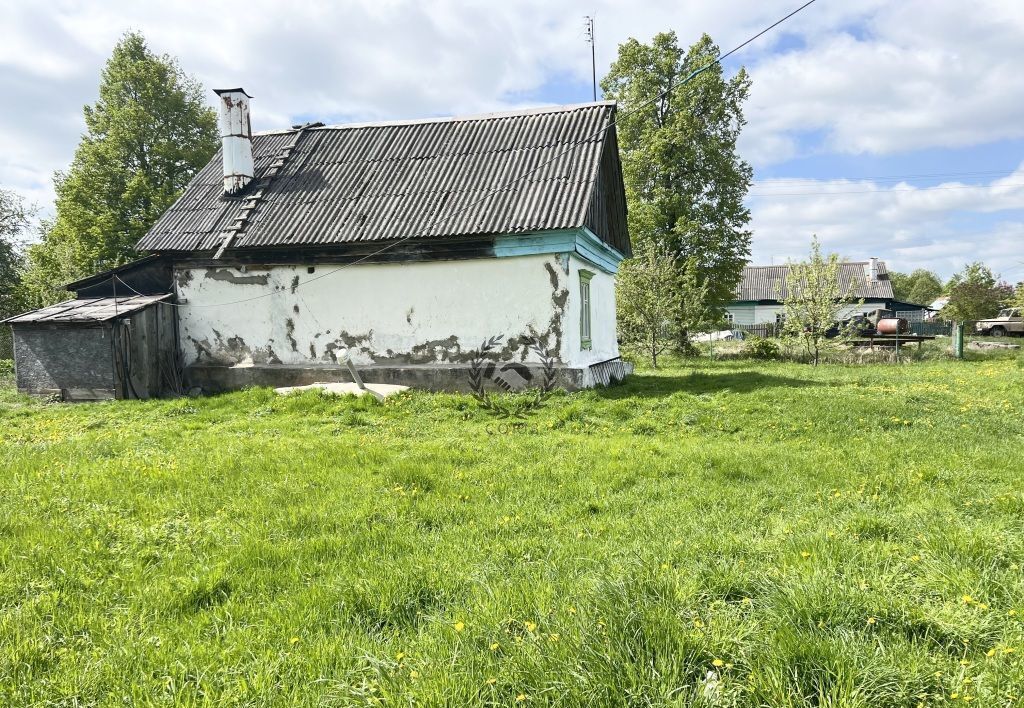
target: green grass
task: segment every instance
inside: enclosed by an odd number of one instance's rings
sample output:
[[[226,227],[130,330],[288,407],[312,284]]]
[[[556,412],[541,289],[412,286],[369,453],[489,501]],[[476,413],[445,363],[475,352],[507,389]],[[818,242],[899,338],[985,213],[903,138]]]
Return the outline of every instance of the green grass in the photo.
[[[561,705],[912,706],[970,701],[981,706],[1019,705],[1024,688],[1024,369],[1007,357],[982,361],[937,361],[898,366],[821,366],[730,361],[642,372],[622,387],[555,397],[522,427],[508,431],[467,397],[416,393],[381,402],[308,393],[284,398],[262,389],[203,399],[52,406],[0,392],[0,705]]]

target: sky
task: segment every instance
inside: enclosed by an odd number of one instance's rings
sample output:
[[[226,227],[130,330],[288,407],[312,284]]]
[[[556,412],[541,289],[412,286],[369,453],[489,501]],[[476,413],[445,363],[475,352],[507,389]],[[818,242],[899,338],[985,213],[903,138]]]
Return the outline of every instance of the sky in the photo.
[[[590,48],[585,41],[583,15],[595,15],[597,74],[602,77],[626,38],[648,41],[659,31],[673,30],[686,46],[706,32],[727,51],[802,4],[802,0],[618,0],[477,0],[393,0],[202,2],[131,0],[0,0],[0,183],[52,213],[52,173],[67,167],[84,128],[82,107],[96,100],[100,71],[118,37],[128,30],[142,31],[154,52],[171,54],[208,89],[242,85],[251,95],[254,130],[275,129],[311,119],[334,123],[470,114],[592,99]],[[859,261],[877,255],[898,271],[927,268],[947,277],[968,262],[981,259],[1012,283],[1024,276],[1024,3],[1014,0],[820,0],[726,61],[728,74],[744,65],[753,83],[738,153],[754,167],[755,182],[750,191],[753,264],[779,263],[805,255],[815,234],[825,249]]]

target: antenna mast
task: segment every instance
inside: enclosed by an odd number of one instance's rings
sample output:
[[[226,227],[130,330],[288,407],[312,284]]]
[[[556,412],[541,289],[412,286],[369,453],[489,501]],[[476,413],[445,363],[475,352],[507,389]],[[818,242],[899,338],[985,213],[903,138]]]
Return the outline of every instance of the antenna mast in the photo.
[[[586,34],[586,40],[591,46],[592,64],[593,101],[597,101],[596,67],[595,48],[594,21],[594,15],[584,17],[585,21],[585,25],[584,29]]]

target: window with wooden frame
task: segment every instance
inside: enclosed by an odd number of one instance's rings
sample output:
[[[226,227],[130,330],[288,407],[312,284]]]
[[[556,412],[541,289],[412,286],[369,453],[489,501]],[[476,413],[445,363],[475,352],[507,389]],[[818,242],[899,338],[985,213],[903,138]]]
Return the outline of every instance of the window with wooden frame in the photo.
[[[580,321],[581,349],[589,351],[592,347],[592,322],[591,311],[592,307],[591,292],[591,281],[594,275],[591,271],[579,270],[580,288]]]

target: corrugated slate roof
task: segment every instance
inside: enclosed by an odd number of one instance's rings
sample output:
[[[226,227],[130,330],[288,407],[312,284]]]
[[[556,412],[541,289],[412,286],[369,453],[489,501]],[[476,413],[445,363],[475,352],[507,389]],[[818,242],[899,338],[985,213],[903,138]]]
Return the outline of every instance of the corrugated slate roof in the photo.
[[[77,323],[104,322],[139,311],[152,304],[172,297],[169,293],[160,295],[119,297],[85,298],[70,300],[16,316],[1,321],[10,324],[43,323]]]
[[[223,233],[242,215],[247,192],[250,198],[246,222],[231,244],[232,249],[292,246],[307,247],[410,238],[467,237],[591,226],[594,216],[591,207],[595,190],[607,142],[614,139],[613,101],[473,117],[322,127],[254,135],[255,179],[243,195],[229,197],[224,194],[220,152],[196,176],[180,198],[138,243],[138,249],[154,251],[208,251],[219,247]],[[620,233],[597,233],[600,237],[628,255],[623,205]],[[273,175],[252,209],[252,190],[266,175]],[[617,153],[610,170],[622,191]],[[620,220],[604,218],[595,226],[602,228]]]
[[[736,291],[736,300],[748,301],[775,300],[788,295],[785,281],[789,270],[789,265],[749,266],[743,269],[740,283]],[[841,290],[845,292],[852,286],[854,298],[895,299],[884,261],[877,261],[878,280],[869,283],[868,276],[869,262],[845,262],[840,264],[839,278]]]

